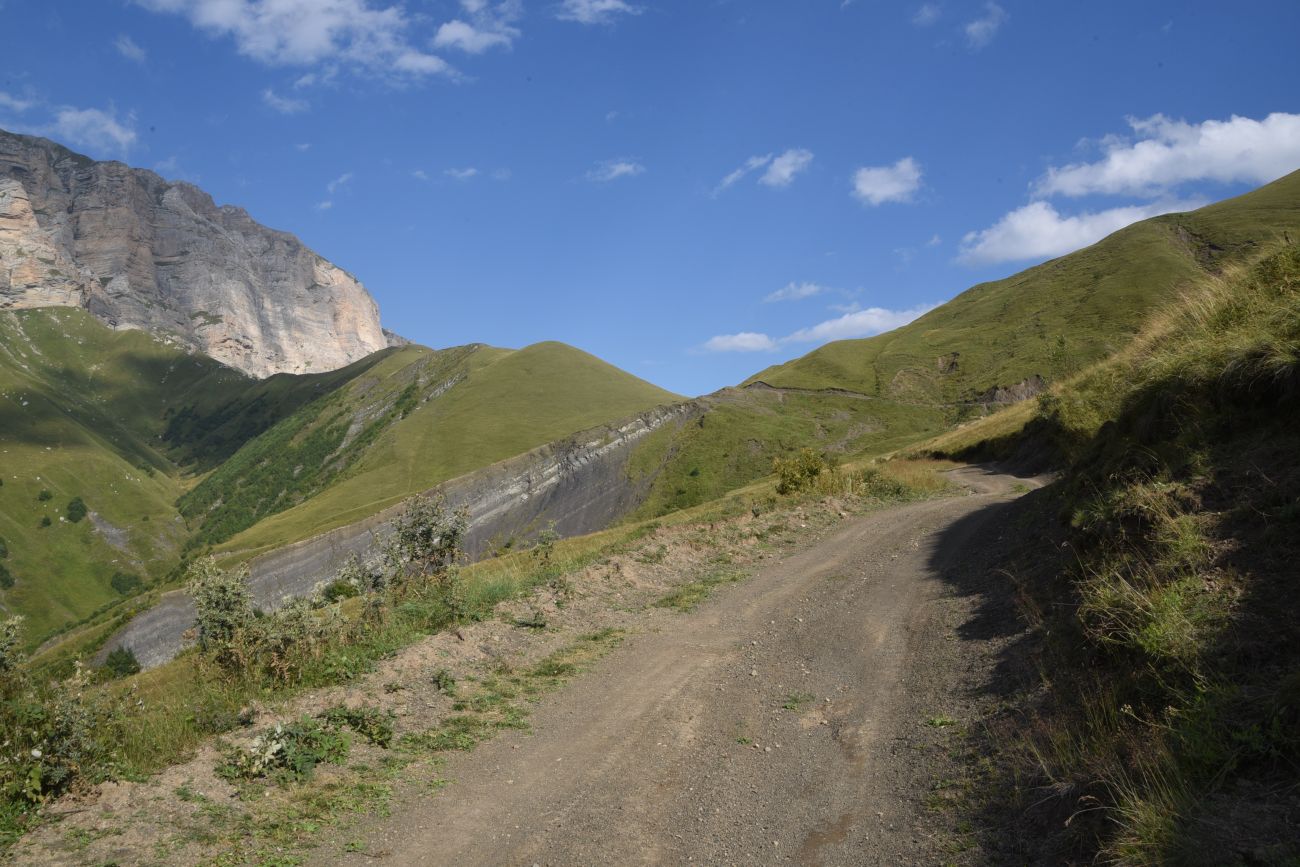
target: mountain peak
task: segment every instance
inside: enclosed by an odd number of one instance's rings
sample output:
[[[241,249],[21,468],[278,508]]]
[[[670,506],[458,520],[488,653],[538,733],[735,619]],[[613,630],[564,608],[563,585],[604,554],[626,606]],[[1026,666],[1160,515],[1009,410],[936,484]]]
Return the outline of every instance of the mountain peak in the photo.
[[[281,372],[317,372],[339,368],[388,345],[373,298],[352,275],[307,248],[293,235],[262,226],[238,205],[217,206],[207,191],[186,182],[169,182],[152,171],[88,159],[50,140],[0,131],[0,309],[56,306],[83,307],[115,329],[144,329],[170,338],[258,378]]]

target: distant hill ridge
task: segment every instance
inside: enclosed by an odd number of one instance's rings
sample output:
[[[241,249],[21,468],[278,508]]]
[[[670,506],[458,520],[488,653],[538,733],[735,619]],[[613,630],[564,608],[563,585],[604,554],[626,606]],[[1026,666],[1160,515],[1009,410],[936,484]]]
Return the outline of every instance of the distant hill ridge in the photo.
[[[1194,279],[1287,237],[1300,238],[1300,171],[1251,192],[1191,212],[1165,215],[1136,223],[1091,246],[997,281],[976,285],[909,324],[877,337],[831,342],[793,361],[767,368],[745,381],[786,388],[841,389],[903,401],[983,404],[1006,403],[1034,395],[1047,382],[1058,380],[1128,343],[1154,306],[1169,302]]]
[[[305,247],[295,236],[261,226],[239,207],[216,205],[208,194],[188,183],[167,181],[155,173],[116,162],[96,162],[49,140],[0,131],[0,308],[82,307],[113,328],[150,330],[253,376],[330,371],[391,345],[382,328],[376,303],[356,278]]]

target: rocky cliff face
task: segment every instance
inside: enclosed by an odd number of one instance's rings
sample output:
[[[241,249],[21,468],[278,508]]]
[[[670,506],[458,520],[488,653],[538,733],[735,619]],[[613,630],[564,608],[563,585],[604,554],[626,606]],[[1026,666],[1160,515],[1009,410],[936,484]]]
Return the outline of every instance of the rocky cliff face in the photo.
[[[279,372],[316,372],[338,368],[389,345],[374,300],[354,277],[309,250],[294,236],[261,226],[239,207],[215,205],[210,196],[191,184],[169,182],[152,172],[113,162],[96,162],[49,141],[0,131],[0,309],[80,305],[114,328],[145,329],[164,335],[251,375],[262,377]]]

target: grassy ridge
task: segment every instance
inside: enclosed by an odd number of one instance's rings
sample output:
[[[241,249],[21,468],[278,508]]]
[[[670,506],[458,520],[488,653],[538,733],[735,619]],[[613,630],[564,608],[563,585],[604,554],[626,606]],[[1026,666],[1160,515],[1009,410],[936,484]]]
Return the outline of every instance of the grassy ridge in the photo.
[[[1030,535],[1054,540],[1013,569],[1026,618],[1036,626],[1038,666],[1044,675],[1000,728],[1005,792],[1010,793],[1022,848],[1012,859],[1094,858],[1121,863],[1290,864],[1300,859],[1289,799],[1300,757],[1300,630],[1293,612],[1300,547],[1300,268],[1300,248],[1291,247],[1202,283],[1156,316],[1134,346],[1045,394],[1018,432],[1009,416],[973,425],[956,444],[958,453],[977,448],[981,429],[992,437],[986,448],[1006,454],[1051,455],[1068,467],[1060,484],[1047,491]],[[1075,815],[1067,827],[1054,820]]]
[[[1012,385],[1037,374],[1053,382],[1118,350],[1135,335],[1150,312],[1200,276],[1249,255],[1289,234],[1300,237],[1300,173],[1295,173],[1247,194],[1190,213],[1161,216],[1132,225],[1085,249],[1029,269],[1005,280],[977,285],[907,326],[877,337],[833,342],[793,361],[764,370],[750,379],[784,387],[839,388],[902,399],[968,400],[996,386]]]
[[[221,546],[221,550],[249,553],[264,550],[358,520],[439,483],[588,428],[627,417],[680,398],[581,351],[559,343],[541,343],[516,351],[475,346],[454,371],[464,378],[439,396],[430,397],[378,433],[369,448],[339,480],[315,497],[257,524]],[[437,376],[421,387],[427,396],[436,390]]]
[[[444,480],[571,434],[678,398],[575,349],[551,342],[513,352],[479,345],[437,351],[414,346],[385,350],[337,371],[302,376],[280,375],[258,381],[143,332],[112,332],[83,310],[47,309],[0,314],[0,567],[0,607],[28,617],[27,640],[35,642],[124,600],[110,582],[117,571],[135,574],[146,584],[171,572],[184,548],[219,543],[244,532],[231,546],[277,546],[362,517]],[[61,520],[73,498],[82,498],[92,515],[77,522]]]

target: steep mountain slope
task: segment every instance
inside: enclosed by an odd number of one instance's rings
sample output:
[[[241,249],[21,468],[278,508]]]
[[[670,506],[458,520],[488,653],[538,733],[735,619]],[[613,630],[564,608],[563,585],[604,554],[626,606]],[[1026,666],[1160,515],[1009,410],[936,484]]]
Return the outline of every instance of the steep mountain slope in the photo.
[[[1300,583],[1300,427],[1300,247],[1287,245],[1253,263],[1198,282],[1185,297],[1159,311],[1132,346],[1050,389],[1026,412],[981,420],[920,449],[960,457],[977,454],[1054,464],[1063,477],[1017,518],[1025,536],[998,574],[1013,582],[1030,635],[1010,644],[1005,669],[1027,673],[1019,695],[1006,703],[1005,717],[987,722],[996,759],[981,782],[1000,863],[1295,864],[1300,857],[1294,796],[1300,756],[1300,626],[1293,609]]]
[[[7,551],[0,598],[6,610],[27,615],[33,637],[123,597],[111,584],[115,572],[146,580],[169,569],[186,534],[173,505],[182,488],[159,442],[163,414],[179,402],[201,396],[238,392],[250,379],[210,359],[192,355],[143,332],[113,333],[81,309],[52,309],[0,313],[0,535]],[[84,519],[66,521],[73,498],[79,498],[90,512]]]
[[[153,172],[114,162],[96,162],[47,140],[0,131],[0,308],[83,307],[114,328],[144,329],[170,338],[256,377],[279,372],[305,373],[340,368],[388,345],[374,300],[356,279],[303,246],[294,236],[261,226],[239,207],[215,205],[210,196],[191,184],[168,182]]]
[[[1298,171],[1253,192],[1188,213],[1162,216],[1131,225],[1092,246],[999,281],[977,285],[907,326],[873,338],[833,342],[793,361],[764,370],[748,380],[776,386],[819,389],[840,388],[873,395],[907,400],[1004,402],[1034,393],[1044,381],[1056,380],[1120,348],[1134,336],[1147,313],[1199,275],[1216,270],[1284,236],[1300,237],[1300,175]]]

